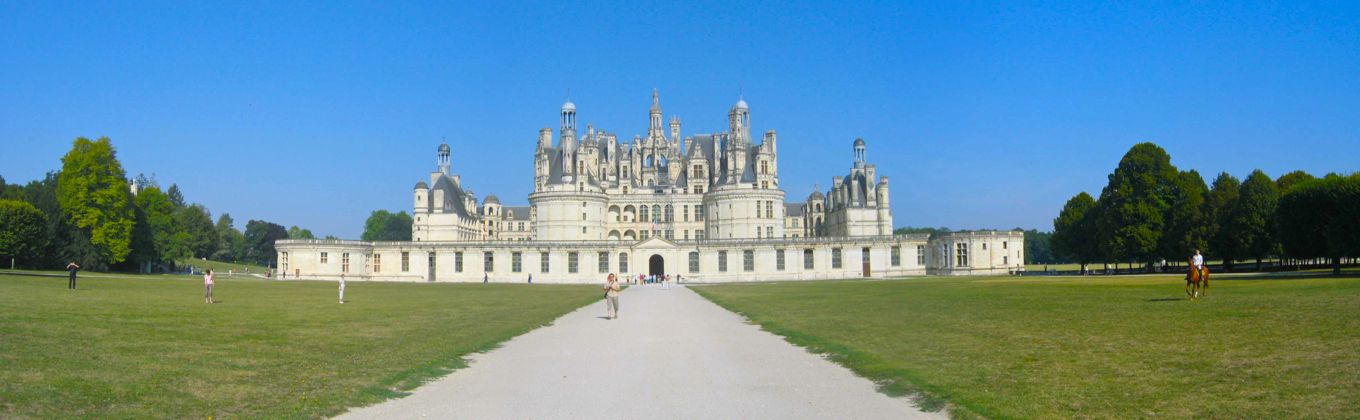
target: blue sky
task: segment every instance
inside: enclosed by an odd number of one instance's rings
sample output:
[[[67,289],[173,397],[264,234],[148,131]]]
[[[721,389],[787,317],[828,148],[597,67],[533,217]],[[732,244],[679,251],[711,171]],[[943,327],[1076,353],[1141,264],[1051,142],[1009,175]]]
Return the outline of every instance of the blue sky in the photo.
[[[57,168],[75,136],[110,136],[129,175],[151,173],[163,184],[178,183],[189,200],[232,215],[240,228],[250,218],[356,239],[371,209],[411,210],[410,187],[434,168],[434,150],[443,138],[454,148],[454,170],[481,195],[494,192],[508,204],[525,205],[532,186],[532,155],[538,128],[557,126],[557,112],[569,88],[580,120],[629,138],[645,133],[651,89],[659,88],[666,117],[680,115],[685,135],[722,131],[728,109],[741,93],[751,105],[753,129],[779,131],[782,184],[792,202],[849,170],[853,138],[863,137],[881,174],[891,177],[895,225],[1048,229],[1065,200],[1082,190],[1097,194],[1122,154],[1136,142],[1152,141],[1168,149],[1177,167],[1198,169],[1207,179],[1224,170],[1240,177],[1259,167],[1273,177],[1297,168],[1316,173],[1360,171],[1360,3],[1076,3],[964,2],[858,4],[688,2],[681,4],[558,2],[516,4],[220,2],[2,2],[0,8],[0,172],[8,182],[25,182]]]

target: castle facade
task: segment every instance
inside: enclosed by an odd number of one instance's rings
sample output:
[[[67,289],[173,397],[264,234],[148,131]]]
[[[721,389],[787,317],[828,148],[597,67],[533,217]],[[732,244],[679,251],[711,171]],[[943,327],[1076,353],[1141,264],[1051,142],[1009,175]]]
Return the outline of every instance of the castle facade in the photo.
[[[816,189],[802,202],[786,203],[779,176],[777,133],[770,129],[757,140],[752,134],[749,105],[741,99],[728,110],[726,132],[682,136],[679,116],[664,120],[658,93],[653,92],[647,133],[622,142],[616,134],[588,126],[578,134],[576,105],[568,101],[561,107],[558,131],[540,129],[533,158],[534,188],[526,206],[504,206],[494,194],[479,201],[471,188],[452,169],[452,147],[443,143],[437,150],[435,171],[414,186],[412,242],[372,242],[321,240],[285,240],[277,242],[280,270],[297,278],[332,278],[344,274],[354,279],[414,281],[526,281],[533,273],[540,282],[600,282],[603,274],[674,274],[694,282],[824,279],[941,274],[987,274],[1023,271],[1023,234],[1001,231],[945,235],[932,239],[924,235],[894,235],[888,177],[879,177],[867,158],[867,141],[853,140],[853,162],[847,175],[834,177],[826,194]]]

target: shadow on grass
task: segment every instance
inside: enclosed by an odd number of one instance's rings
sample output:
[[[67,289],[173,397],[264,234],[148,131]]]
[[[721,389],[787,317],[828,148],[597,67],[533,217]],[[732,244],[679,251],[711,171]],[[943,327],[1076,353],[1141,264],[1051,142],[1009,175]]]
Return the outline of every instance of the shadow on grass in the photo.
[[[1163,302],[1180,301],[1184,301],[1188,299],[1186,298],[1151,298],[1153,299],[1148,299],[1145,301],[1150,302]]]

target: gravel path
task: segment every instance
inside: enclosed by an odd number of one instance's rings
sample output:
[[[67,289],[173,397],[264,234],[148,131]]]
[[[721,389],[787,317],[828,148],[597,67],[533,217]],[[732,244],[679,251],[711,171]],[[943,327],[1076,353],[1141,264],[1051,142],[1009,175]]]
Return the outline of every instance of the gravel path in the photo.
[[[348,419],[453,418],[505,418],[522,419],[577,418],[691,419],[696,418],[833,418],[856,419],[885,418],[945,418],[942,413],[922,413],[907,400],[878,394],[871,382],[760,329],[683,287],[630,287],[620,296],[620,318],[606,320],[603,300],[558,318],[554,324],[514,338],[496,350],[470,357],[471,365],[416,389],[410,396],[351,411],[340,417]]]

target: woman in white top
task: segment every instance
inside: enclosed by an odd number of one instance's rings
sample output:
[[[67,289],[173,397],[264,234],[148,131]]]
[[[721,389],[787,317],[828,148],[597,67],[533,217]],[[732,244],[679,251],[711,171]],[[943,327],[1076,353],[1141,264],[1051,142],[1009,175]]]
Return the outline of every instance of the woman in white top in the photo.
[[[213,288],[214,286],[213,273],[211,269],[207,269],[204,274],[205,296],[205,303],[214,303],[213,296]]]
[[[619,305],[618,300],[618,296],[621,289],[615,274],[612,273],[608,275],[607,283],[604,287],[605,293],[605,298],[607,305],[607,315],[609,319],[617,319]]]

